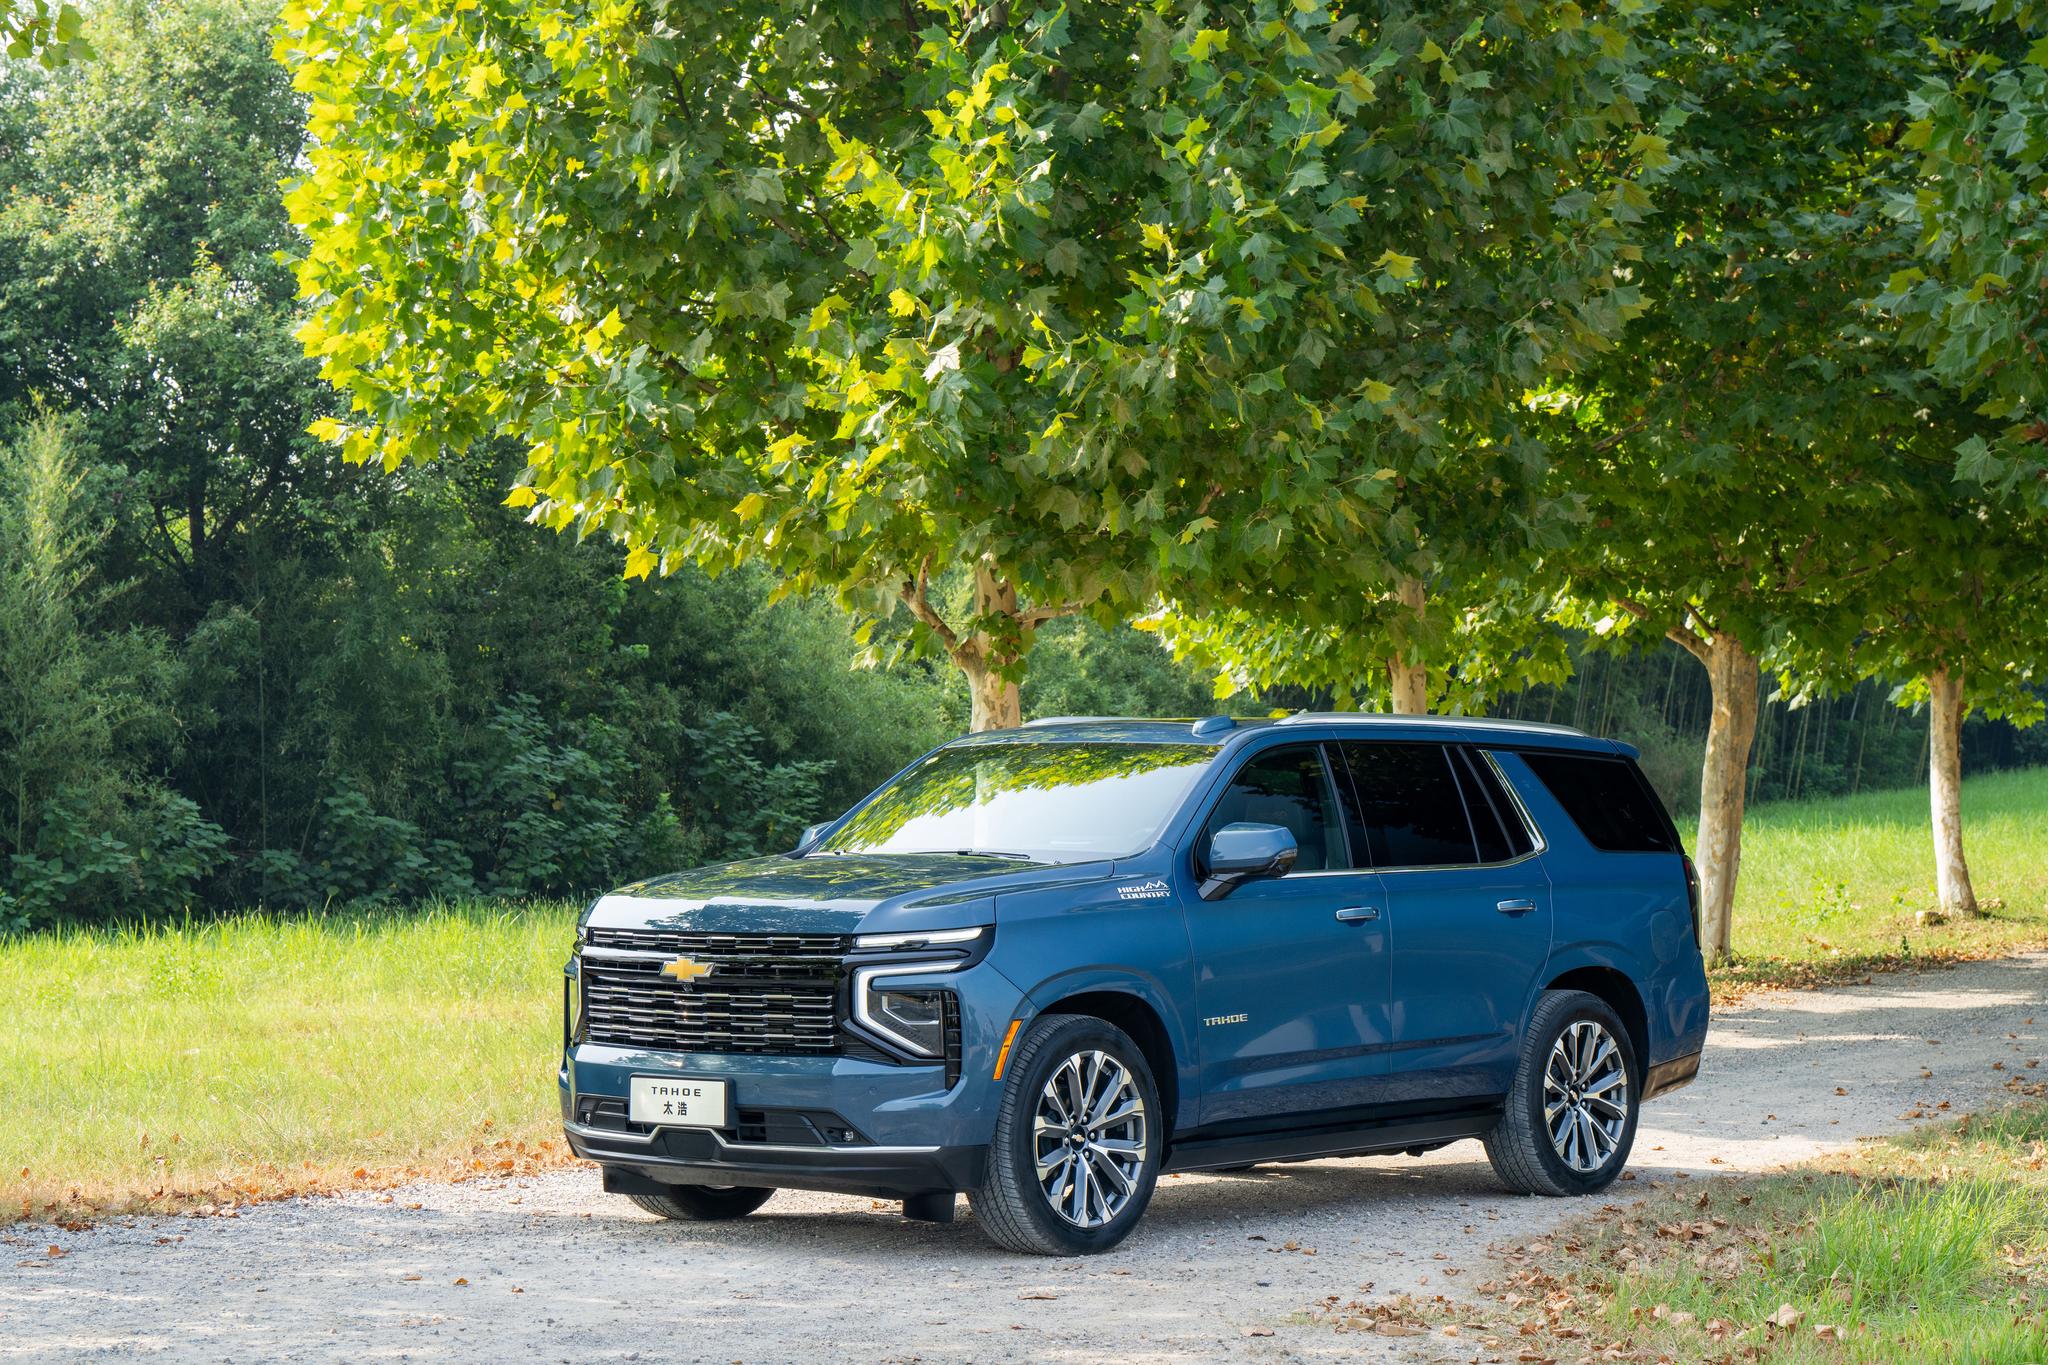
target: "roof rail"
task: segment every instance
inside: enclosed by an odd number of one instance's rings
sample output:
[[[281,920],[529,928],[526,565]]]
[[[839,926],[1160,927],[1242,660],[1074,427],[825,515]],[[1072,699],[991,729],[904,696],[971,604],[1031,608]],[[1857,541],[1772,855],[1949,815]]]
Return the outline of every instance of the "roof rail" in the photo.
[[[1308,723],[1414,724],[1474,727],[1589,737],[1584,731],[1568,726],[1545,722],[1525,721],[1488,717],[1444,715],[1418,715],[1353,712],[1312,712],[1302,711],[1287,716],[1276,722],[1282,725]]]
[[[1125,717],[1098,715],[1089,716],[1073,715],[1043,717],[1024,722],[1023,728],[1027,728],[1066,724],[1115,722],[1130,719]]]

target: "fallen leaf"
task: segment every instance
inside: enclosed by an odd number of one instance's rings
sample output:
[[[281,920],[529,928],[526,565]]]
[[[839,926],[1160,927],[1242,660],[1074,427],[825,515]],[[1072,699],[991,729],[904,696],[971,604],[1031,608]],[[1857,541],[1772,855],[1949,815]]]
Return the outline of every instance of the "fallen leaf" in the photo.
[[[1248,1337],[1270,1337],[1274,1335],[1273,1330],[1269,1328],[1259,1327],[1245,1329],[1243,1336]]]
[[[465,1278],[458,1277],[452,1282],[456,1286],[467,1286],[470,1282]]]
[[[1774,1326],[1785,1329],[1795,1327],[1803,1317],[1802,1313],[1789,1303],[1784,1303],[1767,1321]]]

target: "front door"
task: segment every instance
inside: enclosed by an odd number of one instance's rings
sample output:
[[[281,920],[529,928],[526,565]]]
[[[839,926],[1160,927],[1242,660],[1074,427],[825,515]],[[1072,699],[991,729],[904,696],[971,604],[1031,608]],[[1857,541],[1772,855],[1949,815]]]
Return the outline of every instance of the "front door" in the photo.
[[[1282,825],[1294,834],[1299,853],[1290,875],[1247,882],[1217,901],[1189,900],[1188,915],[1197,979],[1203,1123],[1255,1123],[1259,1119],[1373,1103],[1380,1099],[1387,1067],[1389,973],[1387,923],[1380,879],[1354,864],[1322,745],[1304,744],[1265,750],[1246,759],[1197,832],[1194,853],[1198,869],[1214,830],[1234,822]]]
[[[1531,835],[1485,754],[1468,748],[1432,743],[1349,741],[1337,746],[1375,867],[1384,879],[1392,965],[1390,1099],[1400,1101],[1489,1097],[1507,1092],[1518,1060],[1521,1022],[1550,949],[1551,888]]]

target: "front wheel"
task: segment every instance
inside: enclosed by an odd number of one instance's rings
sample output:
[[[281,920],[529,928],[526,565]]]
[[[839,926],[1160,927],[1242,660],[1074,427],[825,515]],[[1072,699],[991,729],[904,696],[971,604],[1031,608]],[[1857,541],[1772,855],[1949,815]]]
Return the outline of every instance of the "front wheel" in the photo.
[[[760,1208],[774,1193],[773,1188],[737,1186],[729,1187],[674,1185],[663,1195],[628,1195],[630,1201],[644,1210],[665,1218],[690,1221],[725,1221],[745,1217]]]
[[[1516,1075],[1499,1125],[1484,1141],[1489,1160],[1498,1177],[1516,1192],[1559,1196],[1587,1194],[1603,1189],[1620,1175],[1632,1147],[1639,1113],[1639,1066],[1627,1029],[1615,1011],[1601,999],[1584,991],[1545,991],[1532,1014]]]
[[[976,1218],[994,1242],[1014,1252],[1063,1256],[1104,1252],[1122,1242],[1141,1218],[1155,1187],[1165,1127],[1156,1082],[1142,1052],[1125,1032],[1094,1016],[1050,1015],[1033,1024],[1012,1056],[983,1183],[969,1195]]]

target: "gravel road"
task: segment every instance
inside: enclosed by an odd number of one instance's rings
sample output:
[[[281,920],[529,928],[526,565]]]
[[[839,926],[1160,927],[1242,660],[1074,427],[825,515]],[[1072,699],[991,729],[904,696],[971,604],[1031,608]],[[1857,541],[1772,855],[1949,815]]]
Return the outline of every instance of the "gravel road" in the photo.
[[[1910,1125],[1909,1110],[1965,1112],[2001,1100],[2008,1080],[2048,1078],[2025,1063],[2048,1055],[2048,953],[1826,991],[1769,995],[1717,1015],[1699,1082],[1646,1108],[1629,1182],[1592,1201],[1518,1198],[1499,1191],[1477,1143],[1460,1143],[1427,1157],[1319,1161],[1236,1175],[1181,1175],[1164,1182],[1140,1231],[1115,1254],[1075,1262],[1020,1259],[993,1251],[965,1213],[951,1226],[916,1225],[867,1200],[786,1192],[743,1223],[687,1226],[654,1219],[599,1191],[594,1171],[410,1189],[386,1203],[367,1195],[260,1206],[235,1219],[133,1219],[76,1233],[16,1227],[0,1251],[0,1358],[77,1359],[136,1354],[183,1360],[928,1360],[1433,1359],[1454,1342],[1337,1336],[1302,1319],[1326,1295],[1453,1292],[1482,1269],[1488,1244],[1519,1245],[1575,1213],[1668,1179],[1762,1170]]]

